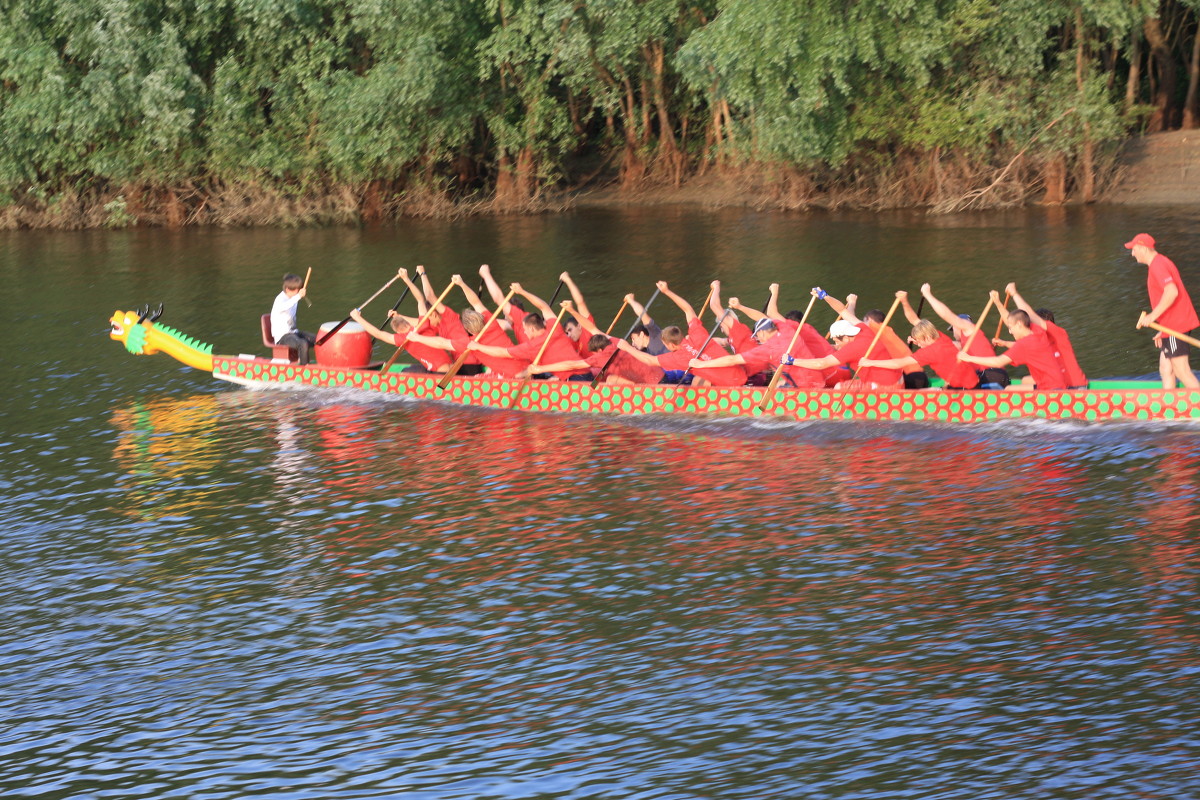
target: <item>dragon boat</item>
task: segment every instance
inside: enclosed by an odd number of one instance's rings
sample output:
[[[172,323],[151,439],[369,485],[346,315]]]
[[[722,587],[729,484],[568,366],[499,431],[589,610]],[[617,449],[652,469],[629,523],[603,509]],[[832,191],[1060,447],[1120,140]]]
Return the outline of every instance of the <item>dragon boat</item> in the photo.
[[[680,414],[731,417],[764,417],[803,421],[836,420],[967,423],[1023,418],[1087,421],[1143,421],[1200,419],[1200,390],[1164,390],[1157,381],[1135,380],[1093,381],[1088,389],[1066,391],[940,391],[882,390],[854,391],[777,389],[768,396],[764,387],[702,387],[663,385],[591,385],[585,382],[498,379],[486,375],[452,378],[442,388],[443,375],[405,372],[403,363],[384,370],[379,362],[355,366],[322,363],[320,345],[316,351],[318,363],[303,366],[284,359],[247,355],[213,355],[211,346],[157,322],[158,313],[116,311],[110,319],[110,336],[134,355],[167,354],[189,367],[209,372],[217,379],[252,388],[291,385],[356,389],[464,405],[527,411],[617,414]]]

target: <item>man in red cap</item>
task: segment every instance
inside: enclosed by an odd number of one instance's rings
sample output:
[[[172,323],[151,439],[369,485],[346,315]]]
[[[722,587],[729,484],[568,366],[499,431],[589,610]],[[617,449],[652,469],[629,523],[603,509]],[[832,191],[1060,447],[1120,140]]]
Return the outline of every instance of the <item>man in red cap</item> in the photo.
[[[1148,267],[1147,288],[1152,309],[1139,320],[1138,327],[1154,322],[1177,333],[1187,333],[1200,325],[1195,309],[1182,282],[1176,265],[1169,259],[1155,250],[1155,241],[1149,234],[1139,233],[1125,245],[1136,261]],[[1177,387],[1177,382],[1186,388],[1200,389],[1200,382],[1193,373],[1189,363],[1190,347],[1187,343],[1172,335],[1161,332],[1154,338],[1160,350],[1160,372],[1164,388],[1173,389]]]

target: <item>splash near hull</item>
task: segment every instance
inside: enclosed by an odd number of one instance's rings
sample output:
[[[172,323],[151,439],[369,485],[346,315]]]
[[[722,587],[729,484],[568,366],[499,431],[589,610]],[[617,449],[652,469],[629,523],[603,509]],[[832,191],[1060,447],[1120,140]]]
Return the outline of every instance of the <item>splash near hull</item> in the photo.
[[[280,364],[266,360],[216,356],[213,371],[216,378],[244,385],[298,384],[329,388],[350,388],[466,405],[527,411],[620,414],[678,414],[739,417],[770,417],[803,421],[834,420],[953,423],[983,422],[1021,418],[1094,421],[1122,420],[1133,421],[1200,419],[1200,392],[1164,390],[1148,381],[1097,382],[1093,389],[1074,391],[1015,392],[985,391],[958,392],[885,390],[855,393],[831,391],[778,390],[764,412],[759,409],[765,389],[756,387],[599,386],[593,390],[587,382],[534,381],[526,382],[478,377],[453,379],[444,391],[437,386],[442,376],[371,370]]]

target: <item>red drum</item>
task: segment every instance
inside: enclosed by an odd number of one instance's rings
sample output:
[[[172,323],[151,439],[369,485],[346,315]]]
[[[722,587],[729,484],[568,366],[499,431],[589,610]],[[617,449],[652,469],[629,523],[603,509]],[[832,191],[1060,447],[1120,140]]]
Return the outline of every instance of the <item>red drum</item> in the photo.
[[[315,359],[317,364],[325,366],[359,368],[368,366],[371,358],[373,339],[360,325],[354,322],[348,322],[326,341],[315,347]],[[332,329],[337,326],[339,322],[327,322],[321,325],[317,338],[319,340]]]

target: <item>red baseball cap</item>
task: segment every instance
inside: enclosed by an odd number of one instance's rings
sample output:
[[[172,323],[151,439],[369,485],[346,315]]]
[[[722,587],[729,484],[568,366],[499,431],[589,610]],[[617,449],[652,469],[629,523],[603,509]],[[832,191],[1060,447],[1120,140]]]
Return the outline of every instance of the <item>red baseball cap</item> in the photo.
[[[1155,247],[1155,240],[1148,233],[1139,233],[1130,241],[1124,244],[1126,249],[1132,249],[1136,246],[1140,245],[1148,247],[1152,249]]]

